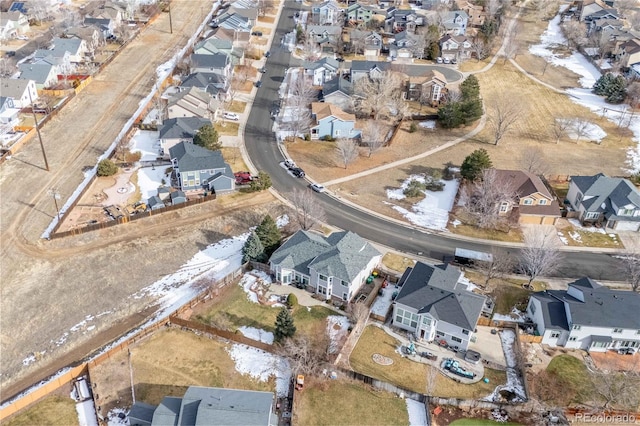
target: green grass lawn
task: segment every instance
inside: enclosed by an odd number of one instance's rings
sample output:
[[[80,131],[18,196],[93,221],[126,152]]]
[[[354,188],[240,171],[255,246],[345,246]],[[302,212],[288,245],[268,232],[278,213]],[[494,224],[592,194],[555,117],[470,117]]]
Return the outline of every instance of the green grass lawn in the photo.
[[[491,279],[490,286],[494,288],[491,294],[496,302],[494,313],[504,314],[508,314],[512,311],[513,307],[517,307],[521,310],[525,310],[530,294],[534,291],[541,291],[546,289],[546,282],[534,281],[532,292],[521,287],[528,280],[513,278]],[[466,270],[464,275],[476,284],[484,285],[485,277],[481,272],[476,271]]]
[[[486,419],[474,419],[468,418],[470,419],[459,419],[452,422],[449,426],[486,426],[499,425],[514,426],[518,426],[518,423],[508,422],[504,423]]]
[[[577,401],[588,401],[593,394],[593,383],[589,377],[588,371],[584,363],[580,360],[570,355],[560,355],[553,358],[547,367],[547,372],[557,375],[561,382],[566,384],[568,388],[575,392]]]
[[[305,384],[305,389],[299,394],[300,398],[295,410],[297,419],[296,424],[305,425],[400,425],[409,423],[406,402],[389,392],[374,390],[363,383],[339,380],[333,380],[326,382]]]
[[[276,316],[281,309],[250,302],[241,286],[233,285],[220,297],[219,302],[212,306],[206,313],[196,316],[196,320],[222,328],[233,331],[242,326],[256,327],[273,333]],[[333,311],[323,306],[306,307],[299,305],[293,309],[294,323],[298,332],[309,334],[316,331],[315,329],[320,323],[324,328],[325,324],[321,322],[328,316],[337,314]]]
[[[389,335],[379,328],[374,326],[368,326],[360,338],[350,357],[350,363],[353,369],[360,373],[389,382],[401,387],[424,394],[426,390],[426,380],[427,370],[432,367],[422,363],[415,362],[401,356],[395,349],[401,344],[393,337]],[[438,375],[434,395],[441,397],[474,398],[485,396],[491,393],[497,385],[506,382],[506,373],[499,371],[485,368],[485,377],[489,378],[489,384],[479,382],[471,385],[458,383],[441,374]],[[374,353],[378,353],[390,358],[395,362],[391,365],[383,366],[375,363],[372,358]]]
[[[78,416],[75,407],[75,402],[69,397],[53,395],[45,398],[8,420],[1,423],[6,426],[28,426],[37,425],[42,426],[75,425],[79,424]]]

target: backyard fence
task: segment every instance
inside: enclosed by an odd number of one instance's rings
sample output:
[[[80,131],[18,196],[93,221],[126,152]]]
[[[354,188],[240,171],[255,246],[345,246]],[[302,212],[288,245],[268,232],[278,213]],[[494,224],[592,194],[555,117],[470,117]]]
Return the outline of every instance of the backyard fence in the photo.
[[[269,344],[251,339],[237,332],[232,332],[198,322],[187,320],[177,317],[172,317],[169,319],[172,326],[177,326],[194,331],[200,332],[220,337],[224,339],[251,346],[261,349],[268,352],[272,352],[274,348]]]

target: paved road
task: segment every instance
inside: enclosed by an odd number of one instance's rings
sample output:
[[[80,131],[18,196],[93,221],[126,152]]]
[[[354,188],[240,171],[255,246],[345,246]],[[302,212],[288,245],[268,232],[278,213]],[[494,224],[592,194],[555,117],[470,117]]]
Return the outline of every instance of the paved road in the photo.
[[[491,251],[491,244],[458,240],[447,234],[435,234],[395,222],[341,202],[326,194],[317,194],[326,211],[328,222],[332,225],[355,232],[367,239],[409,253],[419,253],[424,256],[439,259],[446,255],[452,255],[457,247],[482,251]],[[308,184],[305,180],[292,178],[279,164],[283,159],[271,130],[273,123],[270,118],[269,108],[274,100],[278,99],[278,90],[286,68],[295,63],[288,51],[278,48],[273,48],[271,57],[267,61],[268,72],[263,79],[263,85],[258,91],[245,130],[245,140],[247,152],[255,166],[271,175],[274,188],[284,195],[296,188],[302,189]],[[565,251],[563,267],[556,273],[558,277],[578,277],[588,275],[594,279],[615,281],[624,279],[621,273],[611,266],[613,261],[609,254],[580,251]],[[287,2],[276,30],[275,41],[294,28],[293,20],[288,17],[301,7],[298,3]],[[520,250],[516,247],[507,247],[506,250],[515,254]]]

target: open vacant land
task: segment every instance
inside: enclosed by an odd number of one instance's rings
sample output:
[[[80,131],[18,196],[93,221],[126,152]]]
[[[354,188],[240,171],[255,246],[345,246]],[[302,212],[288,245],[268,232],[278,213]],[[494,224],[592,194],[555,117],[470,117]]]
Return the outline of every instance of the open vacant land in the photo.
[[[323,379],[326,381],[305,381],[305,389],[298,394],[297,404],[294,408],[294,419],[298,425],[391,425],[408,424],[409,421],[406,402],[394,394],[374,389],[360,382],[344,380],[331,380]]]
[[[52,395],[45,398],[3,423],[6,426],[57,426],[62,425],[69,426],[78,425],[79,421],[75,406],[75,401],[68,396],[60,395]]]

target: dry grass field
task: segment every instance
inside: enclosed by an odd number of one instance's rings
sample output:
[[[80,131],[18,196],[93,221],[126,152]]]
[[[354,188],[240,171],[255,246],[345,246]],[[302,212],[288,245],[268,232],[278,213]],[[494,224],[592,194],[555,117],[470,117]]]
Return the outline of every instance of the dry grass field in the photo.
[[[188,332],[175,329],[161,330],[130,349],[136,400],[152,404],[158,404],[164,396],[182,396],[188,387],[192,385],[266,391],[274,391],[274,382],[258,382],[237,372],[234,363],[225,350],[227,344]],[[123,352],[91,370],[92,381],[96,384],[103,415],[115,407],[128,407],[132,404],[130,381],[130,373],[127,352]]]
[[[384,266],[389,269],[395,271],[402,273],[409,267],[414,267],[416,260],[397,253],[389,252],[383,256],[381,261]]]
[[[67,395],[52,394],[6,421],[2,423],[5,426],[60,426],[58,425],[73,426],[79,424],[78,416],[75,407],[75,402]],[[69,386],[69,392],[71,387]]]

